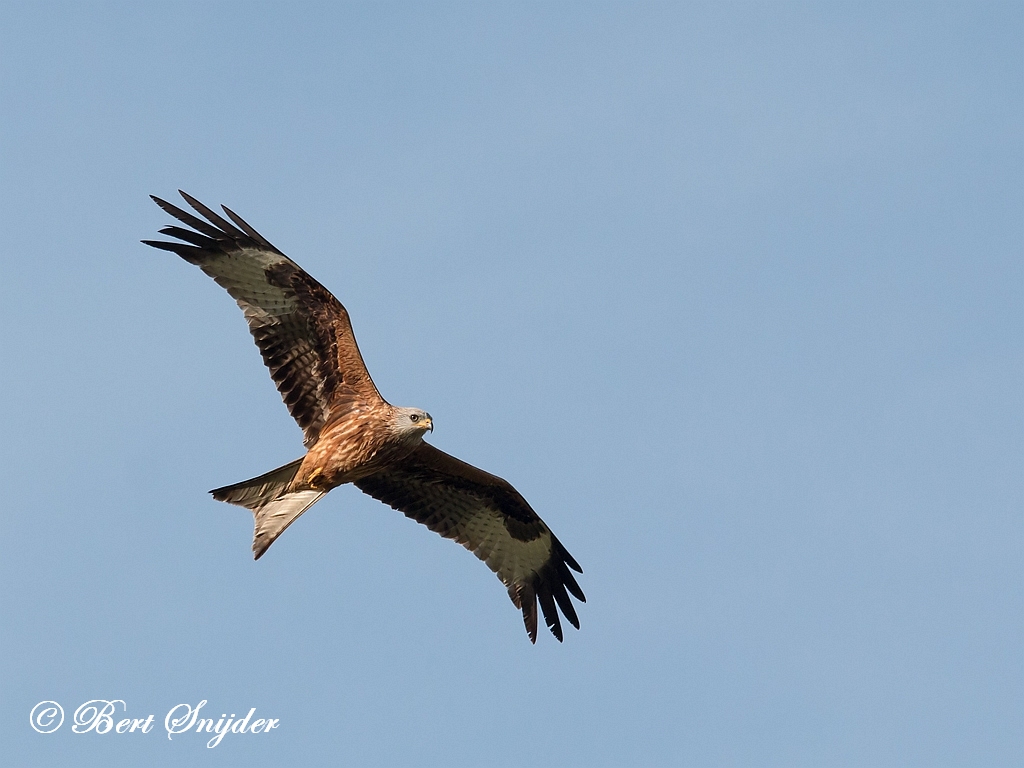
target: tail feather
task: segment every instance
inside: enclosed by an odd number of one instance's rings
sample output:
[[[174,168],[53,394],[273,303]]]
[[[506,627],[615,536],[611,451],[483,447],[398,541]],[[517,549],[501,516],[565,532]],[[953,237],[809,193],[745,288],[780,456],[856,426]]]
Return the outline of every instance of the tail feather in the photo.
[[[300,459],[255,478],[210,491],[215,499],[248,508],[253,512],[255,525],[253,547],[255,559],[259,559],[280,534],[304,512],[323,496],[324,492],[312,490],[287,491],[302,462]]]
[[[210,491],[214,499],[253,509],[266,501],[280,496],[295,477],[303,460],[301,458],[290,463],[254,478]]]

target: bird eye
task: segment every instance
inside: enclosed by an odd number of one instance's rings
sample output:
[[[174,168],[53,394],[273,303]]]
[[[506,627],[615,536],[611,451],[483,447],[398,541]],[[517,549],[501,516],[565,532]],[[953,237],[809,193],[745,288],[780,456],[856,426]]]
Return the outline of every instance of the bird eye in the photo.
[[[414,423],[418,422],[420,420],[420,416],[417,414],[411,414],[410,416],[410,420]]]

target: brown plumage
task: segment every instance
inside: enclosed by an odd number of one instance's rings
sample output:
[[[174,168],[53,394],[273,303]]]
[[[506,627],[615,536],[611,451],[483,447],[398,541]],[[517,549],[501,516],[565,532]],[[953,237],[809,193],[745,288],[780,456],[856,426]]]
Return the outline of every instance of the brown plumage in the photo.
[[[179,193],[204,219],[153,196],[153,201],[191,229],[168,225],[159,231],[182,242],[142,241],[148,245],[172,252],[202,269],[235,298],[286,406],[303,431],[306,456],[258,477],[212,491],[214,498],[251,509],[255,523],[253,550],[257,560],[288,526],[332,488],[349,482],[432,530],[465,546],[490,567],[506,586],[513,603],[521,610],[530,640],[536,642],[539,603],[547,625],[560,642],[563,638],[558,608],[576,629],[580,625],[569,595],[586,601],[570,569],[583,571],[526,501],[508,482],[453,457],[422,441],[433,420],[422,409],[393,407],[383,399],[372,382],[355,341],[347,311],[332,294],[228,208],[223,208],[230,222],[185,193]]]

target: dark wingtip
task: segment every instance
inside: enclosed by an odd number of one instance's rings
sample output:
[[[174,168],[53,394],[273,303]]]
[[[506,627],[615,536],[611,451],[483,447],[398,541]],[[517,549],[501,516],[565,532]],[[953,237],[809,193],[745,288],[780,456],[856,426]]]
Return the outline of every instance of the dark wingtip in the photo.
[[[574,558],[562,547],[563,558],[566,564],[572,569],[578,573],[582,574],[583,570]]]
[[[553,583],[553,594],[555,601],[563,614],[573,627],[578,630],[580,627],[578,616],[567,593],[564,583],[557,581]]]
[[[141,240],[140,242],[148,246],[176,253],[179,248],[186,248],[191,247],[184,244],[165,242],[167,241]]]
[[[230,219],[247,235],[258,243],[278,253],[282,253],[278,249],[243,219],[225,205],[221,205],[221,207]]]
[[[573,575],[565,564],[560,569],[561,580],[565,587],[572,595],[585,604],[586,599],[584,594]]]
[[[162,209],[166,211],[176,208],[176,206],[161,198],[155,195],[150,195],[150,198]]]
[[[534,607],[534,612],[531,617],[525,609],[524,612],[524,622],[529,639],[532,644],[536,644],[538,631],[538,625],[536,613],[535,614],[536,609]]]
[[[532,644],[536,644],[538,624],[536,597],[532,590],[528,591],[522,585],[509,588],[509,595],[516,607],[521,609],[525,627],[529,638]]]
[[[546,625],[554,636],[562,643],[563,635],[558,612],[553,595],[545,585],[540,585],[537,591],[537,596],[539,600]]]

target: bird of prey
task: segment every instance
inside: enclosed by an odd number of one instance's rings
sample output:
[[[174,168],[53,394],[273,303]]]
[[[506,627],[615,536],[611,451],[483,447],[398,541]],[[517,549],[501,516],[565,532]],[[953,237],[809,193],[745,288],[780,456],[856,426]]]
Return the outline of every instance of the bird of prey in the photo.
[[[258,560],[283,531],[330,490],[347,482],[432,530],[463,545],[489,566],[506,586],[512,602],[521,610],[530,642],[537,642],[538,600],[548,628],[560,642],[563,638],[558,609],[577,630],[580,624],[569,594],[585,603],[585,597],[570,569],[583,573],[578,564],[516,489],[508,482],[445,453],[422,440],[433,427],[432,417],[422,409],[392,406],[379,394],[360,355],[346,309],[331,293],[232,211],[222,206],[228,220],[179,189],[179,193],[203,219],[154,196],[155,203],[188,228],[167,225],[159,232],[180,242],[143,240],[146,245],[173,252],[211,277],[236,300],[288,410],[304,433],[305,456],[257,477],[210,491],[215,499],[249,508],[255,517],[253,552]]]

